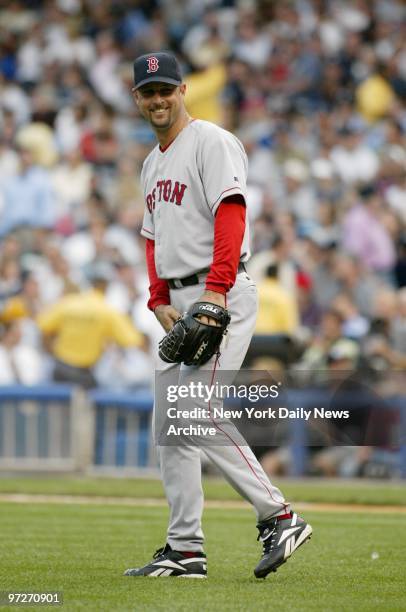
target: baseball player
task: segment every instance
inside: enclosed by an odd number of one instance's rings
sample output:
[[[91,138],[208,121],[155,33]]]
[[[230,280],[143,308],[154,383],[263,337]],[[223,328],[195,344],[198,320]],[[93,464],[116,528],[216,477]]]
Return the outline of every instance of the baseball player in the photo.
[[[249,345],[255,326],[257,310],[257,294],[255,285],[244,269],[249,253],[246,205],[247,156],[239,140],[230,133],[209,122],[192,119],[188,114],[184,102],[186,88],[176,59],[172,54],[160,52],[139,57],[134,64],[134,99],[142,116],[151,124],[159,143],[145,160],[141,175],[146,205],[142,234],[146,239],[146,255],[150,286],[149,306],[167,333],[181,314],[196,302],[208,302],[228,309],[231,321],[220,359],[216,355],[200,368],[160,361],[157,368],[154,414],[155,433],[160,428],[166,407],[158,377],[169,374],[180,384],[198,380],[198,374],[211,372],[213,381],[217,372],[239,370]],[[312,533],[312,527],[294,513],[278,488],[272,485],[255,456],[231,423],[226,430],[224,421],[216,424],[216,444],[203,446],[204,451],[235,489],[254,506],[257,517],[258,538],[263,543],[263,554],[254,572],[256,577],[263,578],[280,566]],[[206,578],[207,566],[201,522],[203,502],[199,445],[158,444],[157,449],[161,473],[170,511],[169,524],[165,546],[156,552],[152,561],[141,568],[127,570],[124,574],[132,576],[166,576]],[[190,408],[208,408],[204,399],[196,398]],[[202,321],[213,326],[217,322],[206,314]]]

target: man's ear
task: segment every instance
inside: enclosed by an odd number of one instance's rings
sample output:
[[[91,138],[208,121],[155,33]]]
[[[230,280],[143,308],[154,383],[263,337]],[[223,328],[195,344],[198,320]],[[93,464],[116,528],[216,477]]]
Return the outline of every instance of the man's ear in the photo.
[[[186,83],[182,83],[179,87],[181,94],[184,96],[186,92]]]
[[[137,106],[139,106],[139,94],[138,90],[137,90],[133,88],[131,91],[132,91],[132,95],[135,103],[136,103]]]

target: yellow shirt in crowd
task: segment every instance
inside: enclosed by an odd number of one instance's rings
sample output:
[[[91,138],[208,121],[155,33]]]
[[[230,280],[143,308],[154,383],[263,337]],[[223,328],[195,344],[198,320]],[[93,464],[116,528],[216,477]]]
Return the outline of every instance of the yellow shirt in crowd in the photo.
[[[222,121],[222,107],[220,99],[220,94],[224,87],[226,80],[226,71],[223,64],[218,64],[200,72],[193,73],[187,76],[185,80],[187,87],[186,91],[185,102],[188,112],[193,118],[206,120],[221,125]]]
[[[107,304],[102,293],[94,289],[83,293],[68,295],[38,317],[38,326],[44,335],[55,335],[55,341],[53,346],[54,356],[59,360],[72,366],[85,368],[92,367],[97,363],[108,343],[113,342],[122,347],[140,346],[142,342],[142,336],[134,327],[128,317],[117,311]]]
[[[295,299],[288,293],[284,287],[280,285],[279,281],[269,278],[264,280],[258,285],[259,305],[259,309],[255,333],[260,334],[279,334],[277,333],[291,334],[296,331],[298,324],[298,311]]]
[[[390,110],[394,100],[394,93],[392,88],[386,80],[378,74],[374,74],[361,83],[356,90],[356,98],[359,111],[367,121],[374,122],[385,116]]]

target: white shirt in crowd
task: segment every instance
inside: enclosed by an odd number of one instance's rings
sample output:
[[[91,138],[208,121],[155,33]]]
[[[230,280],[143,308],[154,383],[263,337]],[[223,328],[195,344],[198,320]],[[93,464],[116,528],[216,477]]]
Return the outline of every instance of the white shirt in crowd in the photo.
[[[45,376],[43,360],[38,352],[31,346],[20,344],[9,349],[0,344],[0,386],[10,385],[14,384],[35,385],[44,381]]]

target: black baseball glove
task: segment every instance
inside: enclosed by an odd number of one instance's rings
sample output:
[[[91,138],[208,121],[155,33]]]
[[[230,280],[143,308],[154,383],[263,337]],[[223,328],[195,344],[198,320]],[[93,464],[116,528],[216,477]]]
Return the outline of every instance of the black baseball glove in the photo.
[[[227,310],[215,304],[208,302],[197,302],[177,320],[172,328],[159,344],[159,357],[167,363],[179,363],[183,362],[187,365],[193,365],[200,366],[207,362],[215,353],[219,353],[219,348],[224,334],[231,319]],[[217,326],[202,323],[199,319],[199,315],[209,316],[217,321]]]

